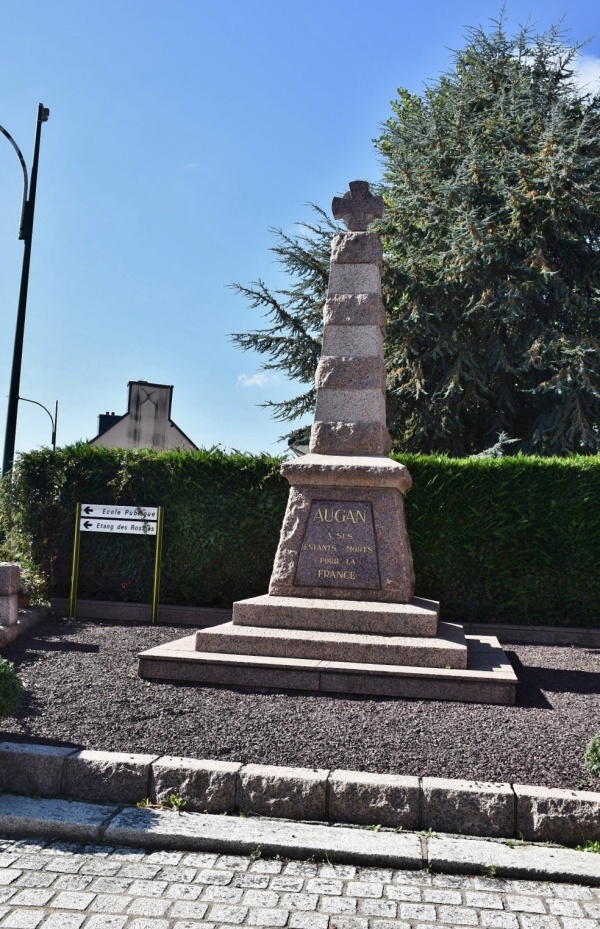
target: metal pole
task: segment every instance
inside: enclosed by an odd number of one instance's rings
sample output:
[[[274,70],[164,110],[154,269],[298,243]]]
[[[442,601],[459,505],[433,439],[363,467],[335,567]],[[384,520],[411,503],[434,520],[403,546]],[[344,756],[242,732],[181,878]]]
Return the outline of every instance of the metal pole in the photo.
[[[152,625],[157,622],[158,617],[160,590],[161,566],[162,546],[164,515],[163,506],[158,507],[155,566],[151,618]]]
[[[76,619],[78,581],[80,554],[80,541],[81,537],[80,528],[81,503],[77,503],[76,508],[75,530],[74,537],[72,568],[69,613],[69,617]]]
[[[17,415],[26,309],[34,214],[41,132],[41,125],[49,118],[49,110],[39,103],[36,129],[29,196],[25,206],[22,226],[24,245],[24,250],[12,366],[7,415],[2,474],[4,475],[12,469],[16,436]]]

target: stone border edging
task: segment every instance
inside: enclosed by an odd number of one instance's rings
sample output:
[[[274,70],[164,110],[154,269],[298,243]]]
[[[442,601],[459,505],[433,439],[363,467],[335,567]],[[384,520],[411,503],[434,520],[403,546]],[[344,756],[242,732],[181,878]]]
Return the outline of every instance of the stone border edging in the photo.
[[[466,635],[494,635],[501,640],[535,644],[580,645],[600,648],[600,629],[584,627],[528,626],[502,623],[477,623],[463,622]],[[151,606],[147,604],[106,601],[80,600],[78,604],[78,618],[102,621],[149,622]],[[232,609],[205,607],[187,607],[162,604],[159,608],[159,623],[204,628],[231,621]],[[67,616],[69,607],[69,598],[53,597],[50,606],[51,613],[57,616]]]
[[[38,624],[48,616],[49,608],[41,606],[39,607],[32,607],[18,611],[18,618],[16,623],[9,625],[0,625],[0,649],[4,648],[21,635]]]
[[[578,645],[596,648],[600,647],[600,629],[588,627],[566,627],[534,625],[530,626],[500,623],[487,624],[481,623],[463,623],[466,634],[481,635],[494,635],[502,642],[547,645]]]
[[[134,622],[149,623],[151,616],[151,604],[143,603],[91,600],[82,599],[77,601],[77,619],[116,622]],[[209,607],[193,607],[159,604],[158,625],[192,626],[199,629],[231,621],[232,609]],[[50,603],[50,611],[54,616],[64,617],[69,615],[69,599],[65,597],[52,597]]]
[[[97,803],[135,804],[146,799],[154,805],[174,795],[185,803],[185,811],[215,814],[242,814],[289,820],[382,826],[409,831],[426,831],[573,845],[600,840],[600,793],[529,786],[336,770],[282,767],[154,755],[103,752],[48,745],[0,742],[0,789],[20,794],[54,797]]]

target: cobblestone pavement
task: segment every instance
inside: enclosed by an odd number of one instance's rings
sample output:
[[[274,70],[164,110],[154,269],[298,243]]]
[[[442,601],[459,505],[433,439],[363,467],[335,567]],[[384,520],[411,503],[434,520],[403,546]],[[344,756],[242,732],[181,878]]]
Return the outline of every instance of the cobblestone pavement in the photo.
[[[241,856],[180,852],[149,852],[139,849],[71,845],[57,842],[0,839],[0,929],[218,929],[251,926],[297,929],[420,929],[471,926],[487,929],[600,929],[600,888],[568,884],[445,875]]]

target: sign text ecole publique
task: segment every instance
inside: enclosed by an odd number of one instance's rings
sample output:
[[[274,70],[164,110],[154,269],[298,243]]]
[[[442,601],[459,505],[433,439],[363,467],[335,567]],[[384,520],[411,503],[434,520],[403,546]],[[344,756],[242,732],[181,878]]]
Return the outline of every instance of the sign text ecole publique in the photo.
[[[107,532],[132,535],[157,535],[158,507],[130,507],[111,505],[81,504],[80,530],[86,532]]]
[[[77,504],[71,585],[70,612],[71,617],[76,617],[77,589],[80,553],[80,532],[94,532],[120,534],[132,536],[156,536],[156,550],[152,607],[152,624],[156,621],[158,611],[163,515],[162,507],[91,504]]]

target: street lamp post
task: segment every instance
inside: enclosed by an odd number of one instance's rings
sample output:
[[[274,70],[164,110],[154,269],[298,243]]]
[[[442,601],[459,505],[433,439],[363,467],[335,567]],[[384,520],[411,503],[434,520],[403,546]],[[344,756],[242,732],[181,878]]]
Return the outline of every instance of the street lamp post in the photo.
[[[51,421],[52,427],[52,435],[51,439],[53,451],[56,451],[56,437],[57,427],[58,405],[58,400],[56,400],[55,407],[55,415],[53,417],[50,411],[40,402],[19,396],[18,400],[22,401],[32,403],[42,408],[48,415]]]
[[[7,131],[0,126],[0,130],[14,147],[20,160],[24,179],[24,187],[19,239],[24,240],[24,250],[13,355],[7,414],[3,461],[2,474],[5,475],[12,467],[14,454],[24,332],[34,214],[41,132],[41,125],[48,120],[49,110],[39,103],[30,183],[28,191],[27,169],[20,149]]]

